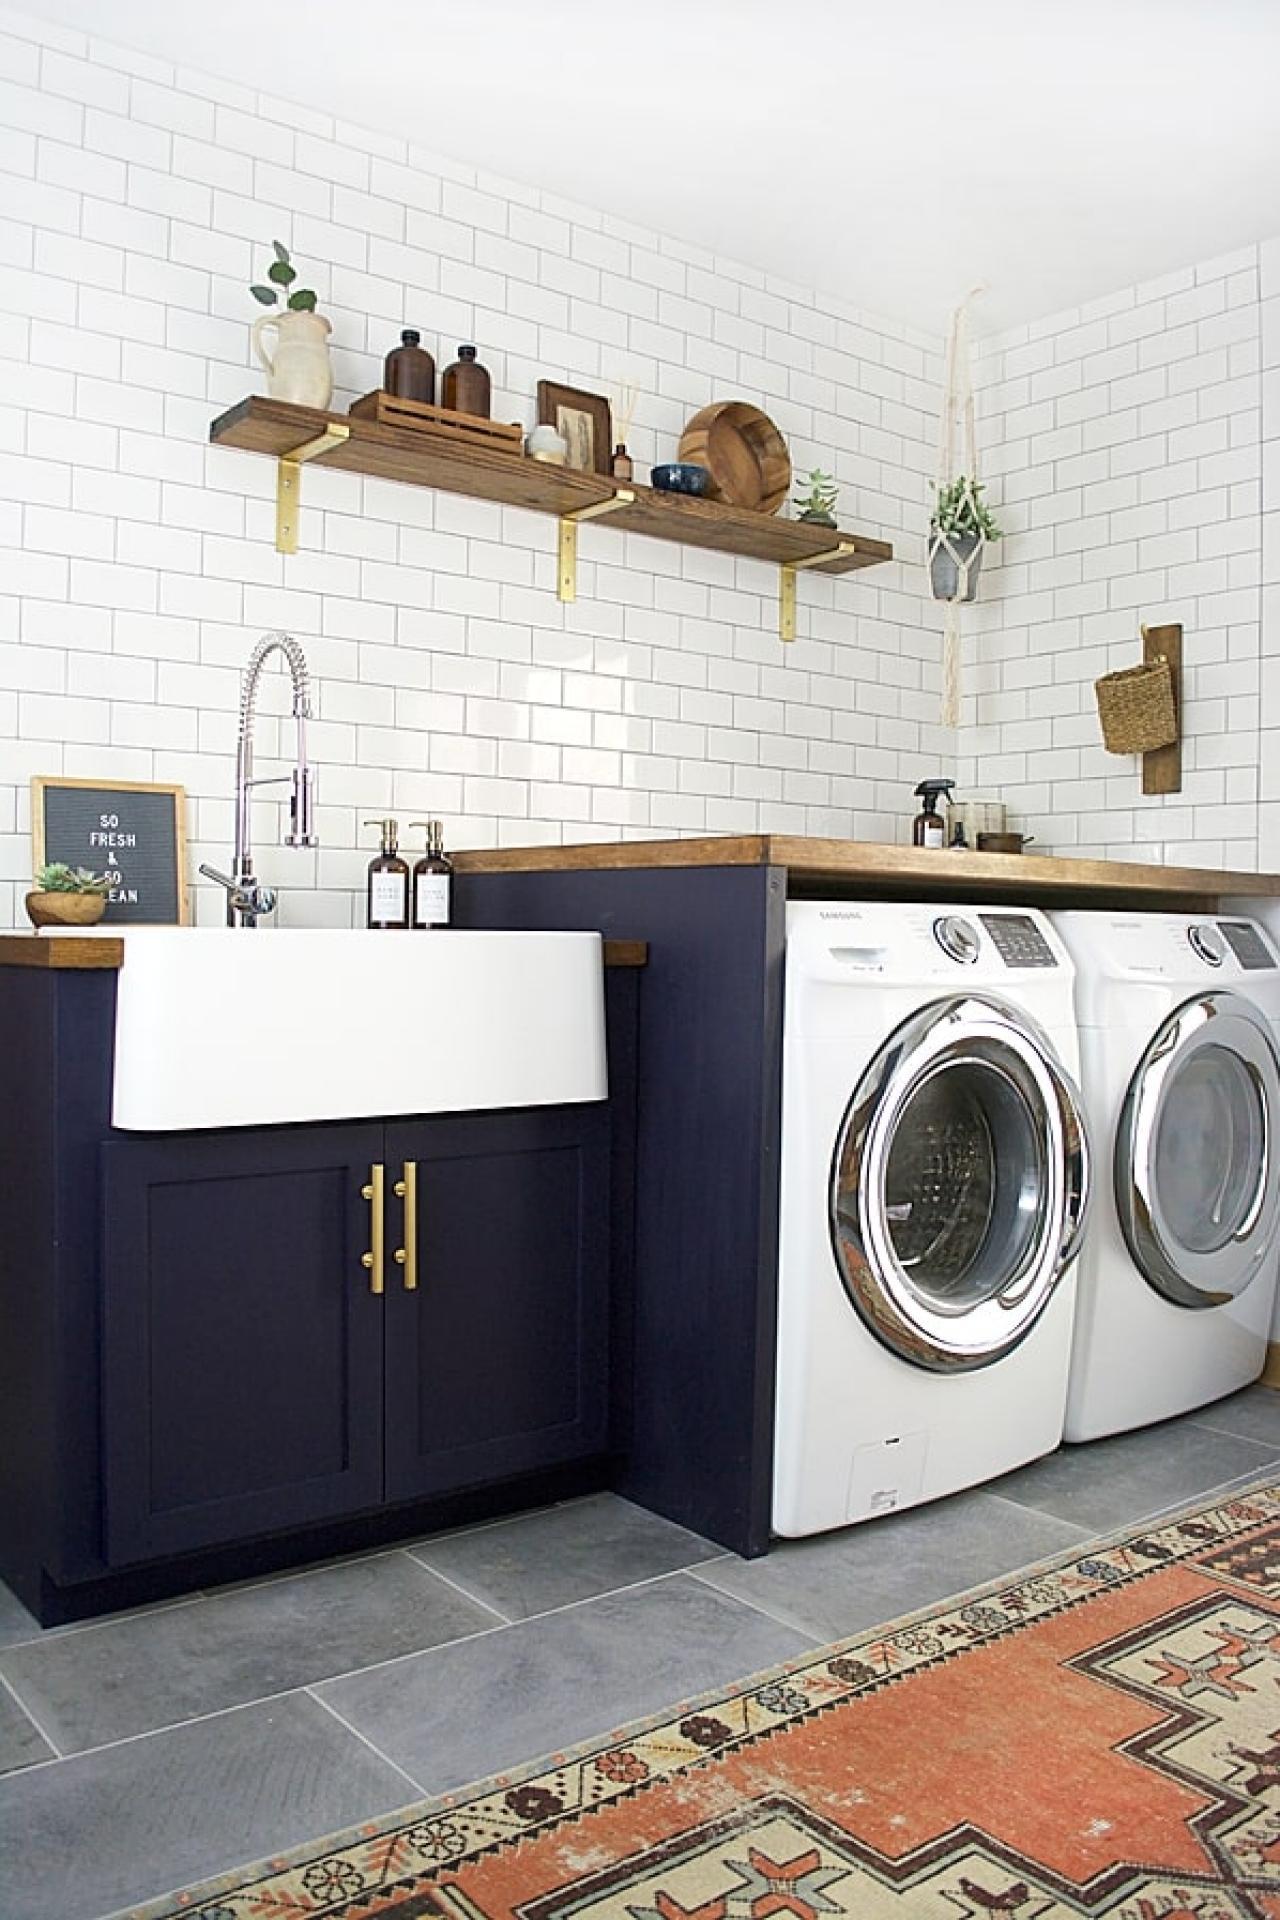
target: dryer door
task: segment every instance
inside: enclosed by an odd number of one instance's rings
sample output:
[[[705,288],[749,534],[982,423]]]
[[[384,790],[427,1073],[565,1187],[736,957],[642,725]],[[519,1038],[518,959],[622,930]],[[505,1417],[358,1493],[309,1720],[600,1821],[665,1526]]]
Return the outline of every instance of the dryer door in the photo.
[[[1277,1164],[1275,1129],[1280,1111],[1280,1067],[1267,1023],[1249,1000],[1226,991],[1197,997],[1176,1010],[1155,1035],[1130,1083],[1117,1131],[1114,1171],[1118,1215],[1133,1259],[1148,1282],[1171,1302],[1190,1309],[1217,1306],[1244,1292],[1273,1249],[1280,1217],[1280,1168]]]
[[[852,1303],[871,1330],[897,1355],[936,1372],[987,1366],[1012,1350],[1034,1326],[1076,1250],[1088,1199],[1088,1151],[1079,1096],[1049,1043],[1028,1017],[994,999],[975,995],[938,1002],[906,1021],[879,1051],[853,1095],[837,1137],[830,1186],[830,1227],[837,1268]]]

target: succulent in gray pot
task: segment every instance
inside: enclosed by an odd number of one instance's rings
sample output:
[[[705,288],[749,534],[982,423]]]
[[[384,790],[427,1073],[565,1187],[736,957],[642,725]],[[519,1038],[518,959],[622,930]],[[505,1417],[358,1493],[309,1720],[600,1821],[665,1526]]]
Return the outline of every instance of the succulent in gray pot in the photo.
[[[928,553],[931,591],[935,600],[972,602],[976,597],[978,578],[985,546],[1001,538],[1001,531],[983,497],[983,483],[962,474],[952,484],[939,484],[931,522]]]

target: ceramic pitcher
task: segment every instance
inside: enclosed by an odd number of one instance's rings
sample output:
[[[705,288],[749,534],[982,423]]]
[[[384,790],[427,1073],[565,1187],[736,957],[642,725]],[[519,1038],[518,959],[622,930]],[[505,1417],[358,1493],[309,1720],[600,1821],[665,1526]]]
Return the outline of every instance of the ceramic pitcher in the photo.
[[[330,322],[320,314],[306,311],[287,311],[258,318],[252,328],[253,347],[267,373],[269,398],[323,410],[327,408],[333,392],[333,376],[328,349]],[[274,355],[267,352],[262,336],[269,329],[275,329],[277,336]]]

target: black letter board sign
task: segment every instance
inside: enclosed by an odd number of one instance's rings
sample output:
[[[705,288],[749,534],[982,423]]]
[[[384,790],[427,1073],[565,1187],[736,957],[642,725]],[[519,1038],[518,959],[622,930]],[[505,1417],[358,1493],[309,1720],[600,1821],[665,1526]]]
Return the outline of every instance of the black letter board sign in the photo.
[[[187,924],[187,901],[185,879],[185,791],[181,786],[39,777],[32,780],[32,830],[35,867],[56,861],[108,875],[111,883],[104,923]]]

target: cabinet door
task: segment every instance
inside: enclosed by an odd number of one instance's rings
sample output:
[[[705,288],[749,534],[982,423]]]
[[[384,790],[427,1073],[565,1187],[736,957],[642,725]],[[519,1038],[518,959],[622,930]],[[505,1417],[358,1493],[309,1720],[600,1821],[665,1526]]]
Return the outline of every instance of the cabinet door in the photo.
[[[386,1475],[389,1499],[408,1499],[536,1469],[603,1450],[606,1438],[608,1377],[608,1112],[603,1104],[426,1120],[387,1128],[387,1181],[391,1192],[409,1162],[417,1168],[416,1289],[409,1291],[407,1266],[388,1263]],[[391,1247],[405,1252],[403,1202],[393,1195],[387,1216]]]
[[[104,1148],[103,1383],[106,1502],[105,1555],[110,1565],[153,1558],[362,1511],[382,1499],[383,1300],[375,1295],[361,1257],[370,1247],[371,1206],[362,1191],[384,1143],[380,1124],[120,1140]]]

